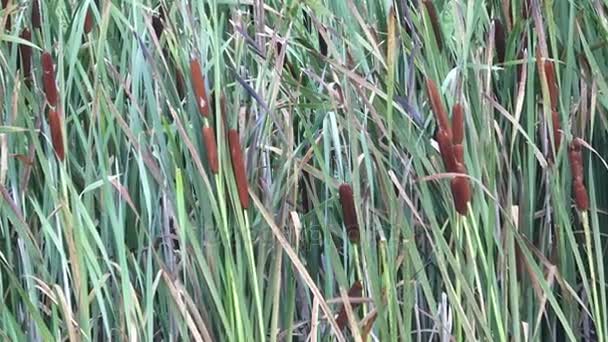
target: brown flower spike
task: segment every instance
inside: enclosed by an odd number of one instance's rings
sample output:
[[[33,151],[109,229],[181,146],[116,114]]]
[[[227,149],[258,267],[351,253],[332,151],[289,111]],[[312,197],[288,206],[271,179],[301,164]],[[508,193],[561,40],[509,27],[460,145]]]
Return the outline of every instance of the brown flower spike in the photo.
[[[361,281],[357,280],[348,291],[348,298],[360,298],[362,295],[362,291],[363,289]],[[344,306],[343,304],[336,319],[336,322],[339,328],[342,329],[345,327],[348,320],[348,317]],[[351,304],[352,310],[355,310],[361,303],[356,302]]]
[[[202,116],[207,117],[209,116],[209,108],[208,104],[204,77],[202,73],[199,61],[195,58],[192,58],[190,62],[191,80],[192,86],[199,111]]]
[[[427,11],[432,26],[436,41],[437,45],[439,51],[441,51],[443,47],[443,37],[440,24],[439,18],[433,0],[423,0],[423,4]]]
[[[93,16],[90,8],[88,8],[85,17],[84,27],[83,29],[85,34],[89,34],[92,31],[93,27]]]
[[[453,173],[466,174],[467,172],[464,162],[464,149],[463,145],[464,137],[464,111],[461,103],[456,103],[452,110],[453,113],[451,126],[448,120],[446,111],[443,106],[440,94],[435,84],[431,79],[427,79],[426,85],[430,100],[432,109],[438,121],[438,128],[436,136],[444,166],[448,172]],[[468,211],[468,204],[471,200],[472,196],[469,179],[464,176],[456,176],[451,180],[450,185],[455,207],[458,213],[462,215],[466,215]]]
[[[24,44],[20,44],[19,49],[21,61],[21,68],[24,78],[28,84],[31,79],[31,68],[32,48],[29,46]],[[20,37],[24,40],[31,41],[31,34],[30,29],[24,28],[22,32]]]
[[[49,52],[44,52],[41,57],[41,60],[43,72],[43,82],[45,95],[48,102],[52,107],[56,107],[58,99],[58,91],[56,85],[54,68],[53,64],[53,60]]]
[[[561,144],[561,136],[559,131],[561,126],[560,122],[560,118],[558,110],[558,87],[556,79],[554,66],[552,62],[546,60],[543,65],[549,91],[552,118],[553,134],[555,146],[555,150],[558,151]]]
[[[59,159],[63,162],[65,155],[63,141],[63,132],[60,114],[52,107],[49,112],[48,117],[51,134],[51,138],[54,149]]]
[[[247,209],[249,205],[248,184],[245,166],[241,148],[239,135],[236,129],[230,129],[228,132],[229,149],[238,192],[240,202],[243,209]]]
[[[503,63],[505,59],[506,49],[506,37],[505,28],[501,20],[497,18],[493,19],[495,29],[494,34],[495,45],[497,61],[500,63]]]
[[[208,160],[211,171],[215,174],[217,174],[219,170],[219,164],[218,160],[216,140],[214,132],[211,127],[205,126],[202,130],[205,146],[207,153]]]
[[[582,153],[582,142],[576,137],[572,142],[569,149],[569,159],[571,168],[572,178],[573,194],[575,203],[579,211],[586,211],[589,206],[589,201],[587,191],[584,182],[584,173]]]
[[[40,29],[41,27],[41,20],[39,0],[32,0],[31,3],[32,3],[31,12],[31,19],[32,27],[35,29]]]
[[[359,228],[357,220],[355,207],[353,194],[353,190],[349,184],[343,183],[339,188],[339,193],[343,216],[344,224],[346,228],[348,236],[350,241],[355,244],[359,242],[360,238]]]

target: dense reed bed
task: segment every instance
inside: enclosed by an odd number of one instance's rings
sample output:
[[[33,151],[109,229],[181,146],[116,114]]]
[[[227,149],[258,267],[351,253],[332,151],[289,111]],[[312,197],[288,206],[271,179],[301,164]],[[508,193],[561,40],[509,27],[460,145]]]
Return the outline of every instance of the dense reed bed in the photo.
[[[0,340],[15,341],[459,341],[606,341],[608,337],[608,302],[605,253],[608,222],[608,79],[606,32],[608,12],[602,1],[482,0],[359,1],[343,0],[287,1],[2,0],[0,16],[0,136]]]

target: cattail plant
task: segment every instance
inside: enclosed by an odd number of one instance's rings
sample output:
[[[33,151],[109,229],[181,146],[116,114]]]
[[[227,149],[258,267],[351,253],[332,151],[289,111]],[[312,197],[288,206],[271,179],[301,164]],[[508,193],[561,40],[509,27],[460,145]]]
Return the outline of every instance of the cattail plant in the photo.
[[[44,52],[41,57],[41,60],[43,72],[43,82],[44,90],[46,97],[47,101],[52,107],[56,107],[58,100],[58,91],[56,86],[55,75],[54,69],[53,60],[49,52]]]
[[[436,8],[432,0],[423,0],[422,2],[426,9],[430,20],[435,37],[437,46],[440,52],[443,48],[443,37],[440,23]]]
[[[86,12],[84,24],[84,28],[83,29],[85,34],[89,34],[92,31],[93,27],[93,16],[90,7],[89,7]]]
[[[183,100],[185,96],[186,92],[185,90],[186,88],[183,74],[180,68],[176,67],[175,71],[175,75],[176,87],[177,93],[181,101],[182,100]]]
[[[569,152],[569,156],[572,178],[572,189],[575,203],[578,210],[582,212],[587,210],[589,206],[589,201],[587,191],[584,182],[584,173],[582,153],[582,143],[579,138],[574,138],[570,145]]]
[[[203,76],[199,62],[197,58],[193,57],[190,62],[191,81],[196,101],[200,114],[205,117],[209,117],[209,109],[206,92],[204,76]]]
[[[51,134],[51,138],[53,147],[58,158],[63,161],[65,155],[63,141],[63,132],[61,120],[61,116],[55,108],[50,108],[48,116],[49,123]]]
[[[352,243],[358,243],[360,239],[360,235],[359,228],[357,220],[352,187],[348,184],[344,183],[339,187],[339,193],[340,201],[342,209],[344,224],[346,228],[349,239]]]
[[[434,82],[428,78],[426,85],[429,96],[432,109],[437,119],[438,125],[436,136],[444,166],[448,172],[462,174],[466,174],[467,172],[464,162],[464,149],[463,145],[464,137],[464,111],[462,105],[456,102],[452,110],[453,115],[451,125],[447,118],[447,114],[443,106],[440,94]],[[453,178],[450,183],[451,190],[457,212],[462,215],[466,215],[468,211],[468,204],[471,200],[472,196],[469,179],[463,175],[458,175]]]
[[[41,20],[40,9],[39,0],[32,0],[31,3],[31,22],[33,29],[40,29],[41,27]]]
[[[153,16],[152,19],[152,26],[157,40],[160,40],[162,34],[164,30],[164,22],[165,14],[164,9],[161,5],[159,8],[159,13]]]
[[[213,173],[217,174],[219,170],[219,165],[218,158],[216,141],[215,134],[212,128],[208,126],[204,126],[202,130],[205,147],[207,152],[207,156],[209,163],[210,168]]]
[[[496,53],[497,60],[499,63],[503,63],[505,59],[506,49],[506,37],[505,28],[501,20],[497,18],[493,19],[494,27],[494,38]]]
[[[240,143],[240,138],[236,129],[230,129],[228,132],[228,138],[231,160],[238,192],[240,202],[243,209],[247,209],[249,205],[248,184],[245,165]]]
[[[363,288],[361,281],[357,280],[351,287],[348,292],[348,298],[359,298],[362,296]],[[336,322],[339,328],[342,329],[345,327],[348,320],[348,317],[346,312],[345,305],[342,305],[341,309],[336,319]],[[355,302],[351,304],[352,310],[355,310],[360,304],[359,302]]]
[[[549,91],[550,102],[552,117],[553,134],[555,147],[556,152],[559,148],[561,143],[560,126],[560,119],[558,111],[558,87],[556,79],[554,66],[552,62],[548,61],[544,61],[544,71]]]
[[[32,48],[28,45],[20,44],[19,48],[21,65],[20,66],[25,80],[27,85],[31,80],[31,70]],[[24,28],[20,36],[23,40],[27,41],[31,41],[31,33],[28,28]]]

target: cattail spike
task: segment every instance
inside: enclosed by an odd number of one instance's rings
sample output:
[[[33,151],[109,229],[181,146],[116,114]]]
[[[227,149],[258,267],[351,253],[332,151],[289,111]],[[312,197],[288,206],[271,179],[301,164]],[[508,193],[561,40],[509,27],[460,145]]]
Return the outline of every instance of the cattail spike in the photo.
[[[452,114],[452,122],[453,144],[457,145],[462,143],[464,139],[464,114],[462,105],[460,103],[456,103],[453,107]]]
[[[92,30],[93,26],[93,19],[94,19],[90,8],[88,8],[86,12],[84,24],[84,28],[83,29],[85,34],[89,34]]]
[[[203,137],[204,141],[210,168],[213,173],[217,174],[219,170],[219,166],[217,150],[216,140],[214,132],[211,127],[206,126],[202,128]]]
[[[178,66],[175,70],[176,85],[177,93],[181,101],[185,96],[185,89],[186,89],[184,77],[182,72],[180,68]]]
[[[554,66],[551,61],[544,61],[544,69],[550,96],[550,102],[552,110],[557,110],[558,104],[558,88],[556,79]]]
[[[209,109],[206,91],[205,82],[198,59],[192,58],[190,62],[191,80],[192,85],[196,101],[200,114],[205,117],[209,117]]]
[[[456,210],[460,214],[464,216],[468,213],[468,203],[471,198],[471,191],[469,182],[467,178],[463,176],[455,176],[451,181],[451,189]]]
[[[61,117],[57,111],[53,108],[51,108],[48,115],[49,123],[51,134],[51,138],[53,147],[59,159],[63,161],[65,156],[63,140],[63,132],[61,120]]]
[[[571,170],[573,187],[572,190],[576,206],[579,211],[586,211],[589,206],[589,202],[587,190],[584,184],[584,172],[582,152],[582,142],[577,138],[572,141],[569,150],[569,158]]]
[[[162,8],[162,4],[159,8],[159,13],[153,16],[152,19],[152,24],[154,31],[157,40],[160,40],[164,29],[165,12],[163,6]]]
[[[445,167],[448,172],[453,172],[455,169],[455,161],[452,150],[452,142],[446,131],[442,129],[439,129],[435,137],[438,143],[440,151],[441,156]]]
[[[432,109],[435,115],[438,122],[439,128],[444,130],[448,135],[451,142],[452,138],[452,134],[449,121],[438,89],[435,83],[432,79],[428,78],[426,82],[427,91],[429,96]]]
[[[359,228],[356,215],[356,211],[354,201],[353,193],[352,189],[350,185],[343,183],[339,188],[339,193],[343,216],[344,224],[346,228],[349,239],[352,243],[358,243],[360,239],[360,235]]]
[[[41,20],[40,9],[39,0],[32,0],[31,15],[31,21],[33,29],[40,29],[41,27]]]
[[[348,298],[359,298],[362,296],[363,288],[361,281],[356,281],[351,287],[348,292]],[[342,330],[346,325],[348,318],[345,307],[343,304],[336,319],[337,326]],[[356,302],[351,304],[352,309],[355,310],[361,303]]]
[[[443,37],[440,23],[436,8],[432,0],[423,0],[423,4],[427,11],[432,26],[436,41],[437,45],[439,51],[442,51],[443,47]]]
[[[554,141],[555,146],[555,150],[558,151],[560,147],[561,143],[560,122],[560,118],[559,114],[557,110],[552,110],[552,125]]]
[[[249,205],[248,184],[245,165],[241,148],[239,133],[234,129],[230,129],[228,132],[229,147],[230,151],[231,159],[240,202],[243,209],[247,209]]]
[[[29,46],[24,44],[20,44],[19,49],[20,53],[21,69],[25,80],[28,85],[31,80],[31,70],[32,48]],[[28,28],[24,28],[22,32],[20,37],[24,40],[30,42],[31,40],[31,33]]]
[[[505,29],[503,24],[501,20],[497,18],[493,19],[495,31],[494,32],[494,39],[495,43],[497,60],[499,63],[503,63],[505,59],[506,51],[506,38]]]
[[[49,52],[44,52],[41,57],[41,60],[43,72],[43,77],[44,91],[48,102],[52,107],[56,107],[58,99],[58,91],[56,85],[55,74],[54,69],[53,60]]]

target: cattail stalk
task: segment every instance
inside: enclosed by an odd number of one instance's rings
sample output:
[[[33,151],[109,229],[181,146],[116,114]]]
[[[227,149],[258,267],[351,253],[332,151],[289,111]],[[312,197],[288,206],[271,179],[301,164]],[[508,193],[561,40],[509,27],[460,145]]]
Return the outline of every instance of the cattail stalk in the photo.
[[[39,0],[32,0],[31,15],[31,21],[33,29],[40,29],[41,27],[41,20],[40,9]]]
[[[43,72],[43,82],[45,95],[48,102],[52,107],[56,107],[58,100],[58,91],[56,85],[54,68],[53,64],[53,60],[49,52],[44,52],[41,57],[41,60]]]
[[[360,298],[362,295],[362,291],[363,289],[361,281],[357,280],[351,287],[348,292],[348,298]],[[337,326],[342,330],[346,325],[348,318],[345,307],[346,304],[343,304],[336,319]],[[360,304],[359,302],[351,303],[352,310],[354,311]]]
[[[342,209],[344,224],[346,228],[349,239],[352,243],[358,243],[360,240],[360,235],[358,223],[356,215],[353,192],[352,188],[349,184],[343,183],[339,188],[339,195]]]
[[[50,127],[52,144],[56,154],[61,161],[63,161],[65,156],[63,140],[63,133],[61,116],[60,115],[55,108],[51,108],[48,115],[49,125]]]
[[[230,129],[228,132],[229,149],[238,192],[240,202],[243,209],[247,209],[249,205],[248,184],[245,165],[240,143],[240,138],[236,129]]]
[[[216,140],[214,132],[212,128],[208,126],[204,126],[202,130],[206,151],[210,169],[214,174],[218,174],[219,168]]]
[[[32,48],[28,45],[20,44],[19,48],[21,61],[21,69],[25,80],[28,85],[31,80],[31,70]],[[23,40],[27,41],[31,41],[31,33],[28,28],[24,28],[20,36]]]
[[[582,142],[577,138],[572,141],[569,150],[569,159],[571,168],[573,192],[574,199],[577,209],[582,212],[587,210],[589,206],[589,201],[587,191],[584,182],[584,173],[582,153]]]
[[[190,62],[191,80],[192,85],[196,101],[200,114],[205,117],[209,117],[209,108],[205,86],[205,82],[198,59],[192,58]]]

